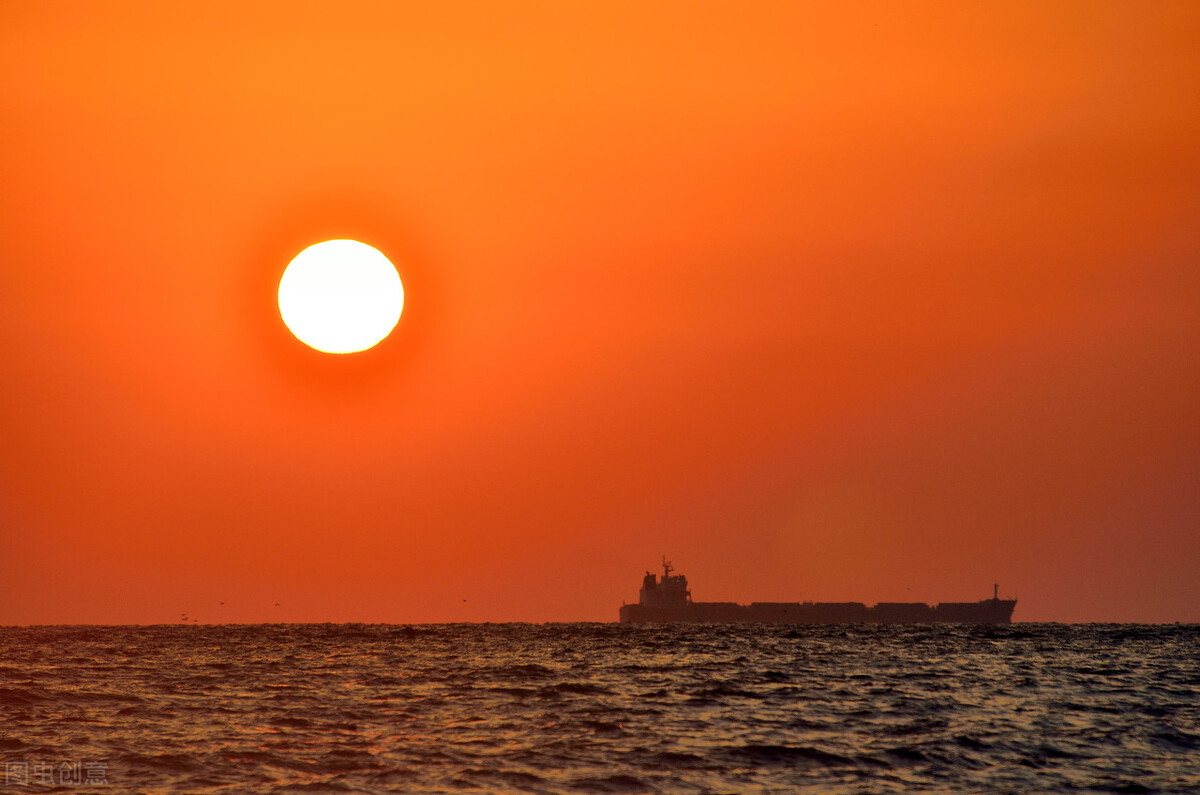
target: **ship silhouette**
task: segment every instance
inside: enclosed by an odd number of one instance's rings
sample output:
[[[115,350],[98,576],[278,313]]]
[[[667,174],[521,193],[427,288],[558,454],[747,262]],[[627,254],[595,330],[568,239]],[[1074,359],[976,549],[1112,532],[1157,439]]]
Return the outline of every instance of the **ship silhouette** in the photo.
[[[858,602],[756,602],[746,605],[730,602],[693,602],[685,575],[671,573],[674,567],[663,557],[663,576],[659,577],[648,571],[644,577],[637,604],[622,604],[619,615],[622,623],[682,622],[687,623],[721,623],[750,622],[800,624],[876,623],[881,624],[952,623],[1009,624],[1017,600],[998,598],[998,584],[994,584],[993,597],[975,602],[944,602],[933,605],[921,603],[881,602],[871,606]]]

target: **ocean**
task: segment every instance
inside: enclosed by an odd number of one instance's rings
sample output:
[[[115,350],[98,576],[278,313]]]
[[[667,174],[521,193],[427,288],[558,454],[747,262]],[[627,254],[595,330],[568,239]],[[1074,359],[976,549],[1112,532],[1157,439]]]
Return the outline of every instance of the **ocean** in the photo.
[[[1025,792],[1200,793],[1200,625],[806,626],[752,625],[487,624],[483,625],[301,625],[0,628],[0,745],[4,792],[371,793],[796,793]]]

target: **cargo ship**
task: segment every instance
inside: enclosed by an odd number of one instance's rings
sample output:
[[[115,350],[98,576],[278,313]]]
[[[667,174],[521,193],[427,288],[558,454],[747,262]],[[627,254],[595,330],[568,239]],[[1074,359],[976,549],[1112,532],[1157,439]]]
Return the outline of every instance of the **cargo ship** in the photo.
[[[1010,624],[1016,600],[998,598],[998,584],[994,584],[993,597],[975,602],[945,602],[932,605],[920,603],[881,602],[871,606],[856,602],[757,602],[746,605],[730,602],[692,602],[686,576],[672,573],[673,569],[664,556],[662,577],[646,571],[637,604],[622,604],[619,615],[622,623],[682,622],[687,623],[737,623],[748,622],[802,624],[876,623],[881,624],[956,623]]]

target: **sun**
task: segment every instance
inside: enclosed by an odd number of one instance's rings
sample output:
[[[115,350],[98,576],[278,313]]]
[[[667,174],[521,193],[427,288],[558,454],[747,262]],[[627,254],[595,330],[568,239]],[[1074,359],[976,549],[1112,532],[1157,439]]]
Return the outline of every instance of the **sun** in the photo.
[[[354,240],[340,239],[321,242],[304,249],[289,264],[281,277],[278,293],[279,309],[285,325],[301,341],[319,351],[336,354],[349,354],[369,349],[384,339],[398,323],[404,304],[404,290],[398,273],[388,258],[371,246]]]

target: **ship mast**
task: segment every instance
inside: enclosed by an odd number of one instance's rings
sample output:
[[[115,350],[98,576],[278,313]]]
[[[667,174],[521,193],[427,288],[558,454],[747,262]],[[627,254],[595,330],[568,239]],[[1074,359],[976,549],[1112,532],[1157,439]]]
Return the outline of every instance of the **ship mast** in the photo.
[[[994,591],[993,600],[998,600],[998,583],[994,583]]]
[[[665,555],[663,555],[662,560],[664,571],[663,582],[665,583],[668,579],[670,575],[670,572],[673,568],[670,562],[667,561]]]

